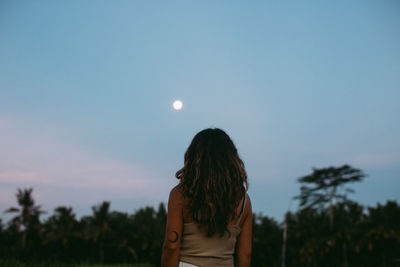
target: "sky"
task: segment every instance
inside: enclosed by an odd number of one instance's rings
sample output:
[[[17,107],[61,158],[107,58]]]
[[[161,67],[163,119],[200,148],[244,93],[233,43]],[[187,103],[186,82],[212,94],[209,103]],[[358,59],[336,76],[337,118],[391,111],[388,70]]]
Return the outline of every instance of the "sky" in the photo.
[[[2,212],[16,203],[16,189],[32,187],[35,200],[50,215],[58,205],[72,206],[78,217],[91,214],[91,207],[106,200],[111,202],[111,209],[131,213],[144,206],[157,206],[161,202],[167,202],[170,189],[178,183],[174,173],[183,166],[184,153],[194,135],[204,128],[217,127],[226,131],[234,141],[245,164],[250,184],[249,191],[254,211],[281,221],[286,210],[296,211],[299,203],[292,198],[301,192],[297,178],[311,173],[313,169],[348,164],[368,174],[364,181],[350,186],[356,192],[348,197],[368,207],[391,200],[400,200],[400,3],[396,1],[142,1],[21,1],[2,0],[0,4],[0,209],[3,222],[10,217]],[[183,108],[177,112],[171,107],[175,99],[183,100]]]

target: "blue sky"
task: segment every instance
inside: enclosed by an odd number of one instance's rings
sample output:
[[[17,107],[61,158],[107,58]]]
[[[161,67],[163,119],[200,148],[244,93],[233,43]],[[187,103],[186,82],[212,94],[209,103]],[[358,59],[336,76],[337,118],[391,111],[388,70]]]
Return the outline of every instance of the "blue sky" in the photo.
[[[253,209],[280,220],[288,208],[295,210],[298,204],[290,199],[300,192],[296,178],[310,173],[313,167],[339,166],[347,163],[369,174],[364,182],[353,186],[356,192],[350,197],[367,206],[399,199],[400,179],[400,15],[400,4],[396,1],[337,1],[328,3],[319,1],[171,1],[162,3],[141,1],[1,1],[0,9],[0,209],[4,210],[15,203],[14,195],[18,187],[33,187],[37,202],[50,212],[58,205],[71,205],[79,215],[90,214],[90,207],[104,200],[111,200],[111,209],[131,212],[141,207],[167,201],[169,191],[177,182],[173,175],[183,165],[183,155],[194,134],[206,127],[219,127],[225,130],[236,143],[248,171]],[[172,101],[181,99],[184,105],[181,111],[172,110]]]

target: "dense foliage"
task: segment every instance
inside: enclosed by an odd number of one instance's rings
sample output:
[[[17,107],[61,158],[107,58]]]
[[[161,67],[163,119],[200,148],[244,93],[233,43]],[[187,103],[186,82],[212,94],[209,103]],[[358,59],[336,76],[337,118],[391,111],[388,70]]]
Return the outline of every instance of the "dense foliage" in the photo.
[[[32,189],[19,189],[17,193],[18,206],[6,210],[17,215],[7,223],[0,221],[0,259],[4,261],[47,262],[55,262],[67,264],[80,263],[104,264],[119,263],[148,263],[159,266],[167,212],[164,205],[160,204],[158,208],[146,207],[138,210],[133,214],[111,211],[109,202],[104,202],[92,208],[93,214],[77,219],[71,207],[57,207],[52,215],[42,222],[40,218],[42,211],[40,206],[36,206],[32,194]],[[254,213],[253,228],[253,245],[252,266],[400,266],[400,205],[394,201],[367,208],[346,199],[346,201],[338,202],[333,207],[327,206],[308,206],[286,214],[284,222],[280,224],[272,218]],[[333,209],[335,214],[333,228],[330,221]],[[282,238],[286,228],[286,239]]]

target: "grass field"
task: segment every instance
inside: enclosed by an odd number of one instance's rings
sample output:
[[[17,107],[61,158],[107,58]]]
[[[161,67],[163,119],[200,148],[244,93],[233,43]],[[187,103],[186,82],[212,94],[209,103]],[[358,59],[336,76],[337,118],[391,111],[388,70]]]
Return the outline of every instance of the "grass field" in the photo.
[[[106,265],[99,265],[97,264],[93,265],[87,264],[83,264],[81,265],[77,265],[77,267],[155,267],[155,266],[148,264],[124,264]]]
[[[105,265],[95,264],[88,264],[84,263],[80,264],[76,264],[56,263],[52,262],[44,263],[27,263],[14,260],[1,260],[0,258],[0,267],[155,267],[154,265],[148,264],[113,264],[109,265],[103,264]]]
[[[155,267],[155,266],[148,264],[124,264],[106,265],[99,265],[97,264],[93,265],[87,264],[83,264],[81,265],[77,265],[77,267]]]

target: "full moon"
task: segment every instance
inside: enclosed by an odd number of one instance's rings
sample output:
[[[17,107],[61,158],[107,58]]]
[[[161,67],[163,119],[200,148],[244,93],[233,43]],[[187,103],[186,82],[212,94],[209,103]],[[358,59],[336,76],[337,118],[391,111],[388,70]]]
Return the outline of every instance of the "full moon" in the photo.
[[[179,110],[182,109],[183,104],[182,101],[178,100],[175,100],[173,103],[173,107],[175,110]]]

